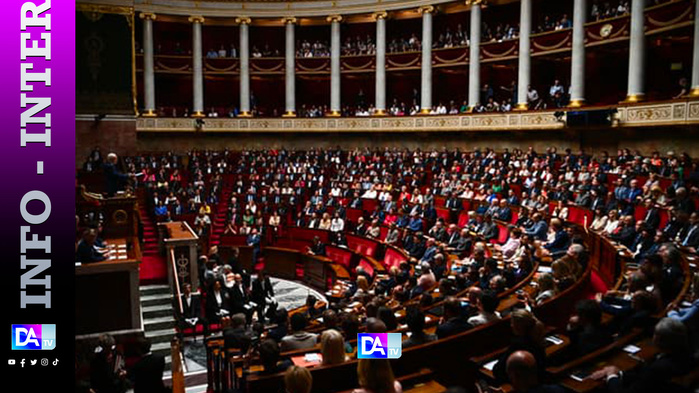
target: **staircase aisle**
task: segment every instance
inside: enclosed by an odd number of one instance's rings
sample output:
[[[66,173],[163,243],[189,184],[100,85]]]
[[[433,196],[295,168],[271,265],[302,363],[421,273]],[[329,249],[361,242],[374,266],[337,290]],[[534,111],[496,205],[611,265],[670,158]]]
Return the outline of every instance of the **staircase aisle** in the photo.
[[[228,184],[225,184],[222,189],[221,196],[218,203],[214,209],[215,209],[212,219],[212,232],[210,238],[210,246],[219,245],[221,236],[222,236],[226,226],[228,205],[231,197],[232,185]]]
[[[146,284],[161,284],[167,282],[167,268],[166,259],[159,254],[158,230],[150,215],[140,203],[139,211],[143,228],[142,262],[140,268],[140,281],[141,285]]]
[[[151,352],[164,355],[166,362],[166,369],[170,369],[171,357],[170,343],[176,332],[175,328],[176,324],[173,307],[172,296],[168,285],[141,285],[139,288],[142,314],[144,329],[144,335],[151,343]]]

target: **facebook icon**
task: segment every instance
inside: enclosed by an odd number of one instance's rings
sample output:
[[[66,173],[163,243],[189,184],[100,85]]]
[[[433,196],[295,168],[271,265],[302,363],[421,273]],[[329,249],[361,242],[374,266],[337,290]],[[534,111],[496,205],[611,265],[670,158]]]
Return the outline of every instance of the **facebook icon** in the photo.
[[[360,359],[396,359],[401,357],[401,353],[402,335],[399,333],[358,333],[358,349],[357,358]]]

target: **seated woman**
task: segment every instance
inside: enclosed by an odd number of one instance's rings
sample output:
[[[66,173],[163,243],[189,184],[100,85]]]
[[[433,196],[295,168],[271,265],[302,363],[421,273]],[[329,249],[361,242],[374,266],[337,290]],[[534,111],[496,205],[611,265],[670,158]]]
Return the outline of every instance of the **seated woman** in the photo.
[[[402,386],[398,380],[394,376],[390,363],[388,359],[359,359],[357,369],[358,380],[361,388],[353,390],[353,393],[402,393]]]
[[[608,216],[603,214],[602,208],[596,208],[594,214],[592,223],[589,228],[594,232],[600,232],[605,229],[608,222],[609,218]]]
[[[312,386],[312,375],[306,368],[297,366],[290,366],[287,370],[284,376],[285,393],[310,393]]]
[[[345,354],[345,350],[344,339],[341,333],[334,329],[329,329],[322,332],[320,339],[321,345],[322,365],[330,365],[339,364],[344,362],[349,359]]]
[[[535,296],[533,300],[534,305],[539,305],[555,296],[557,292],[556,284],[553,275],[547,273],[539,276],[537,280],[537,284],[538,288]]]
[[[332,220],[328,212],[323,213],[323,214],[319,224],[318,225],[318,229],[325,230],[330,230],[332,222]]]

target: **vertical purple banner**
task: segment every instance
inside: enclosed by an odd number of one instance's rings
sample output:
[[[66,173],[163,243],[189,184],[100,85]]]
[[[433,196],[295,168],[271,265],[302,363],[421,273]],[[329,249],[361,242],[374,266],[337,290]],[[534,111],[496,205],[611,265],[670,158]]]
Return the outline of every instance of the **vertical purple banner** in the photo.
[[[0,26],[3,48],[0,52],[2,69],[1,112],[3,131],[0,135],[2,169],[3,173],[0,236],[3,254],[2,286],[3,302],[0,330],[7,333],[0,336],[2,374],[20,382],[24,392],[70,389],[74,384],[74,261],[75,219],[75,2],[71,0],[5,0],[3,4],[3,22]],[[52,338],[42,337],[42,330],[30,326],[55,324]],[[13,334],[12,325],[27,325],[18,334]],[[13,345],[20,347],[25,350],[13,350]],[[54,349],[45,350],[50,343]],[[35,349],[37,341],[41,349]]]

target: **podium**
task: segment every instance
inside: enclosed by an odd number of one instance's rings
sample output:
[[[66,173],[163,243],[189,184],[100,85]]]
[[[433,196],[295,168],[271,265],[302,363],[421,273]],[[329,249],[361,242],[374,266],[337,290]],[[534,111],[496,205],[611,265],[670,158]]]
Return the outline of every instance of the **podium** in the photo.
[[[193,293],[198,290],[199,286],[197,248],[199,237],[185,221],[180,222],[170,222],[157,224],[162,228],[162,238],[166,251],[167,260],[168,282],[173,292],[178,279],[180,283],[191,283]]]
[[[142,330],[139,287],[139,266],[141,262],[141,252],[137,234],[137,202],[134,196],[125,194],[106,199],[102,195],[86,192],[82,186],[78,194],[77,213],[82,216],[86,214],[101,214],[104,218],[104,227],[103,238],[113,252],[109,259],[101,262],[76,265],[75,271],[76,317],[76,335],[88,335],[109,332]]]

